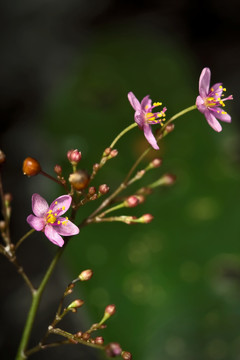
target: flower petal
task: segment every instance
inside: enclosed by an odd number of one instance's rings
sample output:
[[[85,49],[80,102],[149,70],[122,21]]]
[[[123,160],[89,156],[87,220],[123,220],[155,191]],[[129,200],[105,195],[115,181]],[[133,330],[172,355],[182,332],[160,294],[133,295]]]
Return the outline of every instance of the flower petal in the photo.
[[[196,103],[196,105],[198,109],[201,113],[204,113],[206,109],[206,107],[204,103],[204,101],[201,96],[197,96]]]
[[[139,125],[140,128],[142,128],[145,122],[144,119],[142,112],[136,111],[134,117],[135,122]]]
[[[72,197],[68,195],[63,195],[54,200],[50,206],[49,209],[53,211],[53,213],[57,212],[57,216],[61,216],[63,214],[68,210],[70,206],[72,201]]]
[[[141,111],[141,105],[137,98],[135,96],[132,92],[129,92],[128,95],[128,99],[131,105],[135,111]]]
[[[215,131],[219,132],[223,129],[222,128],[220,124],[214,115],[207,109],[206,110],[204,114],[208,123]]]
[[[214,96],[216,98],[221,97],[223,92],[223,90],[222,83],[218,83],[214,84],[213,86],[211,86],[209,95],[212,96]],[[217,96],[216,94],[217,92]]]
[[[201,73],[199,81],[199,90],[200,96],[204,98],[207,97],[209,90],[210,80],[211,76],[211,72],[209,68],[204,68]]]
[[[152,104],[152,102],[150,98],[149,100],[149,95],[148,95],[144,97],[141,102],[141,106],[142,110],[146,111],[148,109],[144,109],[146,108],[146,106],[150,108]]]
[[[231,116],[219,107],[214,107],[214,116],[218,119],[222,121],[230,123],[231,121]],[[222,113],[223,111],[224,113],[224,114]]]
[[[32,209],[34,214],[38,217],[44,217],[44,216],[47,212],[49,208],[49,206],[45,199],[40,196],[40,195],[36,193],[32,195]]]
[[[28,224],[37,231],[39,231],[43,230],[43,229],[45,225],[45,220],[43,218],[34,216],[35,215],[29,215],[26,220],[27,220]]]
[[[80,230],[79,229],[75,224],[70,221],[65,219],[66,218],[59,218],[57,219],[61,221],[61,224],[59,225],[54,226],[54,228],[57,232],[59,234],[65,236],[70,236],[78,234]],[[63,221],[63,225],[62,223]]]
[[[64,243],[64,240],[62,238],[53,227],[52,225],[47,225],[45,226],[45,230],[44,232],[46,236],[51,242],[60,247],[62,247]]]
[[[158,147],[157,142],[153,134],[152,133],[151,127],[147,124],[144,124],[143,128],[144,134],[147,140],[152,147],[156,150],[160,149],[159,148],[159,145]]]

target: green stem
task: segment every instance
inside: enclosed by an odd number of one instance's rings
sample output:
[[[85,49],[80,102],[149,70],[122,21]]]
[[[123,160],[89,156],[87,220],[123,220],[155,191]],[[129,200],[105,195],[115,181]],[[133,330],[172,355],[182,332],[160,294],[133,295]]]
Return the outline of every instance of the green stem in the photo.
[[[117,205],[108,209],[102,213],[97,216],[99,217],[103,217],[107,214],[114,211],[119,209],[125,207],[124,203],[121,203]]]
[[[110,146],[111,150],[112,149],[121,137],[126,133],[132,129],[137,126],[137,123],[133,122],[135,123],[133,123],[126,128],[121,132],[118,135],[113,141]]]
[[[31,229],[31,230],[27,232],[24,236],[21,237],[15,246],[15,249],[17,249],[26,238],[32,234],[35,230],[36,229]]]
[[[22,337],[17,354],[16,359],[17,360],[23,360],[28,358],[25,354],[26,348],[27,348],[31,332],[36,315],[39,304],[42,294],[49,279],[62,253],[64,248],[60,248],[51,263],[39,287],[33,294],[32,302],[28,315],[24,330]]]

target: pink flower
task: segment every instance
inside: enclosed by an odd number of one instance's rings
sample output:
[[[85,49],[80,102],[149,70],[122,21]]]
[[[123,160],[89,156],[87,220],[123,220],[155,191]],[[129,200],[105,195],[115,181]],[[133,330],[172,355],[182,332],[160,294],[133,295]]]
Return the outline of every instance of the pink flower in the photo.
[[[231,95],[226,98],[221,98],[224,96],[223,93],[226,89],[222,87],[222,83],[217,83],[210,88],[209,91],[210,83],[211,73],[209,68],[204,68],[200,76],[199,83],[199,95],[196,100],[196,104],[199,111],[203,113],[206,119],[209,124],[215,131],[220,132],[222,128],[218,120],[231,123],[231,117],[228,113],[221,108],[225,106],[224,101],[233,99],[233,96]]]
[[[72,200],[71,196],[65,195],[59,197],[49,206],[45,199],[38,194],[32,194],[32,207],[33,213],[37,216],[31,215],[27,216],[27,221],[29,225],[37,231],[43,231],[48,239],[53,243],[61,247],[63,246],[64,242],[63,238],[59,235],[70,236],[75,235],[79,233],[79,228],[74,224],[66,218],[60,216],[68,210],[71,204]]]
[[[167,109],[165,106],[161,112],[152,113],[152,109],[163,104],[159,102],[152,104],[152,100],[148,97],[150,96],[145,96],[141,102],[141,104],[132,92],[128,92],[128,97],[129,101],[135,112],[134,118],[140,129],[143,130],[145,137],[149,143],[155,150],[159,149],[157,142],[152,132],[150,125],[159,124],[163,125],[165,114]]]

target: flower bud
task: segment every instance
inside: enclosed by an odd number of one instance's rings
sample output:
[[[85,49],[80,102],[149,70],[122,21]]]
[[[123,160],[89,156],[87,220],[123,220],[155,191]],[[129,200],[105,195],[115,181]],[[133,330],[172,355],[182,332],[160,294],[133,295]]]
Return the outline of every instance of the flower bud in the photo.
[[[73,165],[77,165],[80,161],[82,157],[81,152],[80,153],[78,149],[72,150],[74,149],[67,151],[67,155],[69,162]]]
[[[156,168],[160,167],[162,163],[162,159],[160,158],[156,158],[152,160],[150,164],[150,165],[152,168]]]
[[[175,127],[176,126],[172,123],[171,123],[167,125],[164,131],[164,133],[168,134],[169,133],[173,131]]]
[[[86,188],[89,182],[89,176],[86,171],[82,170],[78,170],[78,171],[72,174],[70,174],[69,179],[70,184],[72,185],[74,189],[78,191],[82,190]]]
[[[78,277],[81,281],[86,281],[90,280],[93,275],[93,271],[91,269],[87,269],[87,270],[82,271]]]
[[[103,195],[108,193],[110,188],[105,184],[103,184],[99,186],[99,193]]]
[[[0,150],[0,164],[3,164],[4,163],[6,159],[6,155],[4,154],[2,150]]]
[[[118,154],[118,150],[116,149],[114,149],[110,152],[109,157],[112,158],[113,158],[117,156]]]
[[[62,173],[62,167],[59,165],[55,165],[54,167],[54,171],[57,175],[61,175]]]
[[[99,195],[95,194],[89,198],[91,199],[89,200],[93,201],[97,199],[99,197],[97,196]]]
[[[149,223],[154,219],[153,215],[149,214],[146,214],[142,215],[139,219],[138,217],[138,222],[143,223]]]
[[[121,350],[120,344],[113,342],[111,343],[109,343],[105,348],[106,354],[110,357],[115,357],[121,354],[122,352],[122,348]]]
[[[109,317],[115,314],[116,310],[116,306],[113,304],[109,305],[105,308],[105,314],[108,314],[109,316]]]
[[[29,176],[34,176],[38,174],[41,170],[41,167],[39,163],[36,159],[29,157],[27,157],[24,161],[22,171],[23,169],[23,174]]]
[[[90,336],[90,334],[86,332],[82,334],[82,339],[86,341],[87,340],[89,340]]]
[[[98,163],[95,163],[93,166],[93,171],[96,172],[99,170],[100,166]]]
[[[130,352],[124,351],[121,353],[121,357],[125,360],[131,360],[132,358],[132,354]]]
[[[81,338],[83,334],[83,332],[81,331],[78,332],[74,335],[79,338]]]
[[[163,184],[167,185],[171,185],[175,183],[176,179],[176,176],[172,174],[165,174],[162,178],[162,179],[164,183]]]
[[[139,204],[139,200],[137,196],[133,195],[131,196],[130,196],[124,201],[124,205],[127,207],[131,207],[129,208],[137,206]]]
[[[5,230],[6,226],[6,222],[4,220],[0,220],[0,230],[1,232]]]
[[[90,194],[88,195],[94,195],[96,192],[96,188],[92,186],[93,187],[89,187],[88,193]]]
[[[76,309],[80,307],[84,304],[84,301],[80,299],[78,299],[74,301],[68,306],[68,309]]]
[[[105,149],[103,153],[103,157],[109,156],[111,152],[112,149],[109,147]]]
[[[99,336],[95,338],[95,344],[101,345],[105,342],[104,341],[103,337]]]
[[[152,189],[148,187],[144,187],[140,188],[137,192],[137,195],[141,196],[144,195],[150,195],[152,193]]]

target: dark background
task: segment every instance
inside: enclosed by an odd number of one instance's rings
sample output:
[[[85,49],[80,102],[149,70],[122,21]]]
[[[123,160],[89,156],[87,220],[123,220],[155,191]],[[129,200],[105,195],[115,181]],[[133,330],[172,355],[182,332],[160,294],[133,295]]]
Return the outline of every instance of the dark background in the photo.
[[[79,148],[83,153],[82,167],[90,171],[92,164],[98,161],[103,150],[121,130],[133,121],[133,111],[127,100],[127,93],[132,90],[139,99],[149,93],[154,101],[162,101],[168,108],[168,117],[194,103],[198,92],[198,78],[203,67],[208,66],[212,72],[212,83],[222,81],[227,89],[227,95],[233,94],[235,100],[226,106],[232,117],[232,125],[224,124],[222,133],[217,134],[208,126],[203,116],[196,111],[176,121],[176,130],[163,142],[159,153],[152,152],[148,159],[160,155],[164,158],[163,167],[148,175],[140,184],[149,183],[166,171],[177,174],[177,182],[173,188],[156,191],[141,208],[127,213],[140,215],[150,211],[156,218],[150,225],[102,224],[83,229],[80,234],[68,247],[46,290],[31,342],[36,344],[54,315],[59,298],[67,283],[85,268],[94,268],[94,278],[76,289],[76,295],[85,299],[86,305],[75,315],[70,316],[66,328],[71,331],[86,330],[91,323],[99,320],[107,303],[116,303],[118,311],[102,334],[106,341],[118,341],[139,360],[172,359],[240,360],[239,293],[240,264],[239,249],[239,86],[239,10],[237,1],[194,1],[105,1],[26,1],[6,1],[0,4],[1,48],[0,84],[1,138],[0,146],[8,157],[3,173],[4,189],[13,193],[12,237],[16,242],[29,228],[25,220],[31,212],[31,194],[38,191],[50,203],[62,190],[41,176],[29,179],[21,174],[22,161],[27,156],[37,157],[43,169],[53,174],[54,164],[62,164],[66,175],[70,170],[65,153],[71,148]],[[10,359],[14,357],[30,301],[25,285],[5,259],[1,257],[1,358]],[[146,140],[136,128],[118,143],[119,156],[105,167],[94,184],[107,183],[113,190],[123,178],[134,160],[146,146]],[[27,240],[19,252],[20,260],[37,286],[56,249],[38,232]],[[76,359],[94,359],[103,356],[97,351],[89,351],[80,345],[38,353],[33,359],[63,358]],[[79,221],[89,213],[95,204],[89,204],[79,216]]]

